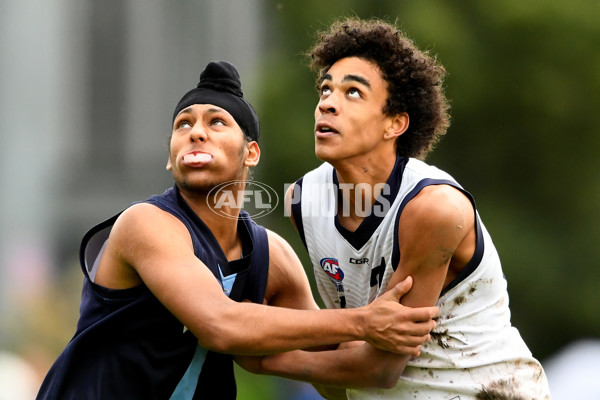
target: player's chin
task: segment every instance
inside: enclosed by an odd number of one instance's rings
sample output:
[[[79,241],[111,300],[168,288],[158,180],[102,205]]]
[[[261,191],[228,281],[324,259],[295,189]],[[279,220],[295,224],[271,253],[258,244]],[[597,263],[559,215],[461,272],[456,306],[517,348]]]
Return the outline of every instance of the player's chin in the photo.
[[[339,158],[336,149],[332,147],[334,146],[329,146],[325,144],[321,144],[323,145],[317,143],[315,146],[315,153],[317,157],[321,160],[326,162],[330,162],[334,161]]]
[[[180,189],[186,191],[190,192],[203,193],[207,193],[217,186],[223,182],[213,177],[189,176],[181,179],[176,179],[175,182]]]

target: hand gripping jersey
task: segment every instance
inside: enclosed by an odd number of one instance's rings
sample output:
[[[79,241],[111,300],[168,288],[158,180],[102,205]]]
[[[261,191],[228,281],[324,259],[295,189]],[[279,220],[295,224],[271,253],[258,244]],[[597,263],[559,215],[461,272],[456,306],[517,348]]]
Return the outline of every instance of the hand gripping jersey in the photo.
[[[443,289],[437,304],[440,310],[438,324],[432,335],[432,340],[424,345],[418,358],[410,360],[398,384],[392,389],[347,390],[348,399],[438,399],[442,400],[493,399],[550,399],[548,387],[542,366],[532,356],[516,328],[511,326],[506,282],[496,250],[476,210],[477,245],[473,258],[456,279]],[[399,218],[406,204],[428,185],[450,185],[464,193],[476,207],[471,197],[449,174],[415,159],[398,158],[392,173],[370,213],[353,233],[340,226],[337,216],[338,194],[345,189],[338,183],[335,171],[331,165],[325,163],[299,180],[295,188],[292,210],[296,225],[310,256],[318,289],[322,299],[328,308],[359,307],[368,304],[385,291],[400,259],[398,236]],[[370,190],[367,186],[356,190]]]
[[[110,290],[94,283],[97,267],[110,231],[118,215],[92,228],[83,239],[80,252],[81,267],[85,276],[80,311],[80,317],[75,335],[50,370],[41,387],[37,399],[84,400],[217,399],[236,399],[236,387],[231,356],[212,352],[200,347],[197,340],[153,295],[145,285],[123,290]],[[229,297],[236,301],[247,299],[259,303],[263,302],[269,263],[266,230],[252,222],[243,211],[238,223],[243,245],[243,258],[228,262],[217,241],[210,231],[185,202],[176,188],[170,188],[163,195],[151,197],[148,202],[177,217],[188,229],[192,239],[195,254],[213,273]]]

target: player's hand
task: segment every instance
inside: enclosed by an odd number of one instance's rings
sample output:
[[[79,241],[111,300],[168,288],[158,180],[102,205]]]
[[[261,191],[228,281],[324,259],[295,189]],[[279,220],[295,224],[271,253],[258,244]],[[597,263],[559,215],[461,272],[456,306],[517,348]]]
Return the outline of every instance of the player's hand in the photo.
[[[436,327],[435,319],[438,315],[439,311],[438,307],[429,307],[413,308],[404,306],[398,301],[412,288],[412,278],[408,277],[368,305],[369,313],[367,321],[367,341],[378,348],[400,354],[410,355],[414,357],[418,356],[422,345],[430,339],[430,331]]]

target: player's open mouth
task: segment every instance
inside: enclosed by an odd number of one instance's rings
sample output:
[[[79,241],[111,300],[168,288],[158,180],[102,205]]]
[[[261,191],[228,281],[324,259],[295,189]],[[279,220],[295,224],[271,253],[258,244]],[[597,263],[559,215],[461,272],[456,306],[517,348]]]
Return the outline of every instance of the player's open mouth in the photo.
[[[211,154],[202,152],[191,152],[193,153],[188,153],[183,156],[182,160],[185,165],[194,166],[200,166],[212,161],[213,158]]]
[[[325,123],[317,123],[315,131],[316,136],[319,137],[332,136],[330,135],[338,134],[339,132],[331,126]]]

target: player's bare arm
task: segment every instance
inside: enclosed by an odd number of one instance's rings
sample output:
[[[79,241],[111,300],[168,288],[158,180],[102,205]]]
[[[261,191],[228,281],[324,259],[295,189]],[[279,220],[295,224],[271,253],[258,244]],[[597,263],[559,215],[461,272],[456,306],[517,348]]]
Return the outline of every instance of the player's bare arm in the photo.
[[[417,307],[435,304],[443,286],[449,282],[468,261],[472,255],[475,245],[474,210],[469,200],[457,189],[444,185],[427,187],[407,205],[400,219],[399,230],[399,239],[402,257],[396,272],[391,281],[389,287],[393,287],[408,276],[412,276],[414,280],[413,289],[401,298],[402,304]],[[313,383],[343,387],[394,387],[411,356],[394,354],[378,350],[366,343],[357,347],[315,354],[299,351],[264,358],[262,368],[269,373],[278,374],[285,377],[309,381]],[[335,376],[326,372],[336,370]]]
[[[268,304],[274,306],[310,310],[318,310],[318,306],[314,301],[306,273],[299,259],[291,247],[282,237],[271,231],[267,231],[269,238],[269,250],[270,254],[269,267],[269,275],[265,299]],[[437,307],[431,307],[420,310],[407,309],[404,317],[395,321],[401,332],[405,332],[402,338],[403,347],[398,347],[404,353],[417,354],[423,342],[427,340],[428,334],[435,324],[432,319],[437,313]],[[410,289],[410,279],[400,286],[400,290],[396,295],[401,296]],[[338,346],[326,346],[330,349]],[[425,318],[415,322],[418,318]],[[310,348],[311,352],[317,348]]]
[[[406,355],[398,355],[379,350],[367,343],[357,345],[333,351],[327,351],[316,353],[298,351],[266,357],[262,360],[262,364],[254,365],[254,372],[272,374],[292,379],[304,380],[314,384],[329,385],[337,387],[376,387],[385,388],[393,386],[401,374],[407,361],[413,356],[418,355],[418,349],[428,336],[414,337],[406,340],[415,340],[414,345],[412,349],[407,348]],[[411,289],[412,281],[410,278],[402,282],[401,289],[402,295]],[[292,188],[285,194],[289,203]],[[334,390],[327,393],[342,393]],[[331,375],[330,371],[337,371]],[[431,329],[436,325],[432,324]]]
[[[404,323],[406,342],[404,343],[405,349],[399,353],[415,356],[419,354],[419,350],[422,344],[428,339],[428,335],[429,331],[423,334],[424,321],[422,312],[416,312],[417,308],[406,308],[402,309],[405,313],[401,318]],[[293,225],[296,226],[291,209],[292,200],[294,195],[293,192],[295,185],[290,185],[285,194],[285,205],[287,214],[288,214]],[[434,312],[431,315],[436,318],[438,311],[434,302],[433,308],[424,308],[422,311],[426,313]],[[393,285],[389,284],[389,288],[392,288],[401,282],[401,280],[396,280]],[[431,327],[435,326],[434,321],[429,321]],[[403,286],[407,291],[411,289],[410,284],[407,288]],[[417,338],[419,338],[420,342],[416,342]],[[403,279],[408,278],[407,274]]]
[[[199,343],[205,348],[223,353],[244,354],[266,354],[360,339],[365,339],[383,348],[393,351],[398,351],[404,332],[397,322],[404,311],[397,304],[398,293],[391,293],[389,297],[362,309],[309,311],[234,302],[227,297],[216,279],[205,265],[195,257],[188,230],[176,218],[152,205],[138,204],[125,211],[115,224],[99,269],[106,271],[99,275],[99,284],[110,282],[120,282],[121,287],[134,286],[136,274],[148,287],[167,309],[181,321],[199,339]],[[431,318],[432,310],[420,310],[421,318],[426,321]]]
[[[435,305],[443,287],[451,281],[469,261],[473,254],[475,245],[474,209],[468,198],[455,188],[446,185],[426,186],[405,208],[399,220],[399,243],[402,256],[397,269],[389,283],[388,290],[409,276],[414,280],[412,289],[400,299],[402,304],[413,307]],[[372,380],[366,379],[361,381],[359,375],[350,380],[351,384],[347,385],[341,381],[320,382],[328,385],[350,387],[373,387],[373,382],[378,387],[386,388],[395,386],[411,356],[388,353],[371,348],[368,344],[364,344],[357,350],[365,352],[365,359],[381,360],[373,372]],[[335,357],[325,355],[324,360],[329,356],[331,363],[335,363]],[[341,356],[344,350],[338,350]],[[313,369],[311,373],[319,372]],[[352,351],[348,350],[346,356]]]
[[[432,306],[436,304],[443,287],[451,281],[469,261],[475,249],[475,238],[474,209],[469,199],[457,189],[447,185],[432,185],[424,188],[414,199],[409,202],[400,216],[398,232],[401,260],[388,286],[388,290],[410,276],[413,280],[413,288],[400,300],[403,305],[414,307]],[[386,378],[381,383],[394,386],[404,370],[410,356],[380,352],[379,356],[386,361],[381,364],[382,376]]]
[[[281,376],[282,377],[310,382],[321,392],[319,385],[332,386],[338,388],[365,388],[369,387],[384,388],[394,387],[404,367],[397,362],[399,357],[411,357],[396,354],[378,349],[368,343],[362,342],[348,347],[342,345],[339,349],[335,350],[314,352],[301,350],[264,357],[260,364],[252,366],[256,368],[250,372]],[[399,290],[403,295],[410,289],[412,281],[409,277],[399,285]],[[427,335],[408,339],[422,344]],[[429,321],[422,324],[425,329],[434,328],[434,322],[430,326]]]

